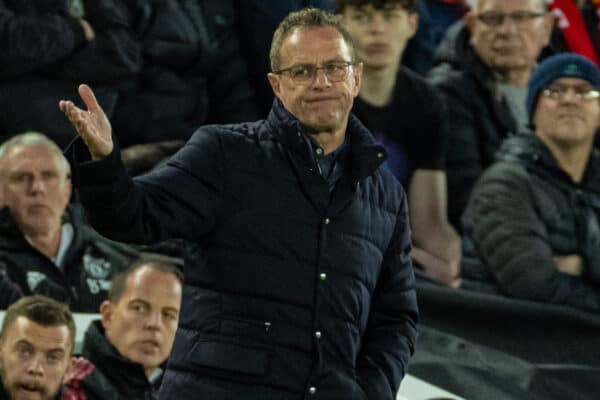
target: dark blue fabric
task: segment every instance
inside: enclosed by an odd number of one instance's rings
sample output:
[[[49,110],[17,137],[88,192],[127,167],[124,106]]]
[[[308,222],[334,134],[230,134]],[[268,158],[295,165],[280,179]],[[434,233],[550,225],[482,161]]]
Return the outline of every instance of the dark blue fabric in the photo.
[[[394,399],[416,341],[417,308],[410,256],[410,234],[405,193],[391,173],[380,167],[386,153],[353,115],[348,122],[347,136],[350,144],[344,172],[332,193],[312,162],[312,154],[303,137],[299,122],[276,101],[268,119],[246,124],[202,127],[164,167],[134,180],[124,175],[117,151],[102,161],[77,163],[75,167],[81,198],[95,227],[110,237],[145,243],[176,237],[186,238],[185,281],[180,322],[161,395],[161,399],[297,399],[305,397],[319,399]],[[316,395],[310,396],[309,387],[316,387]],[[223,389],[218,382],[232,383]]]

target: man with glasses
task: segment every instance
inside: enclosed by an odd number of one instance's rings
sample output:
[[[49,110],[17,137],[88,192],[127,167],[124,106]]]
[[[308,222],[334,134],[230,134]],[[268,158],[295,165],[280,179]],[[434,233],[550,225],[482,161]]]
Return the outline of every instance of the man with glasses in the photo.
[[[462,22],[452,27],[438,49],[436,67],[430,71],[429,78],[432,83],[441,89],[447,101],[450,127],[446,151],[446,169],[448,181],[448,206],[450,222],[460,230],[460,217],[467,202],[473,186],[480,175],[493,161],[494,155],[503,139],[516,133],[528,130],[528,123],[525,102],[528,81],[532,70],[541,51],[548,42],[553,24],[553,15],[546,11],[546,0],[476,0]]]
[[[567,53],[547,58],[532,75],[529,87],[527,106],[534,133],[515,136],[506,140],[498,153],[497,160],[484,174],[474,189],[463,218],[464,230],[464,243],[463,286],[487,289],[514,297],[556,304],[562,304],[598,312],[600,308],[600,153],[593,148],[594,135],[600,123],[600,71],[593,63],[578,55]]]
[[[111,139],[111,127],[88,86],[79,89],[88,110],[78,109],[70,100],[59,103],[83,140],[74,147],[75,179],[92,223],[107,236],[146,244],[174,237],[186,238],[185,278],[179,327],[160,393],[160,399],[334,399],[394,399],[416,341],[417,308],[410,254],[411,245],[405,193],[390,171],[382,166],[387,154],[349,110],[360,88],[363,65],[357,62],[351,37],[335,16],[313,8],[287,15],[274,34],[270,55],[272,72],[267,75],[276,97],[268,120],[236,125],[202,127],[167,164],[147,175],[131,180],[124,172],[118,149]]]

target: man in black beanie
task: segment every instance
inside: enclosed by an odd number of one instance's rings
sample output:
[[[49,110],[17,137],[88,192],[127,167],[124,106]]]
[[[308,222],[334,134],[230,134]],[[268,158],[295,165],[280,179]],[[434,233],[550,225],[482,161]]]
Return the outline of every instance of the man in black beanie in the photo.
[[[504,293],[508,296],[598,311],[600,307],[600,213],[600,153],[593,146],[595,133],[600,123],[600,72],[596,66],[581,56],[568,53],[551,57],[542,62],[532,76],[529,85],[527,107],[534,134],[517,136],[506,140],[497,155],[497,160],[486,172],[476,186],[462,219],[465,230],[463,245],[464,262],[463,267],[464,285]]]

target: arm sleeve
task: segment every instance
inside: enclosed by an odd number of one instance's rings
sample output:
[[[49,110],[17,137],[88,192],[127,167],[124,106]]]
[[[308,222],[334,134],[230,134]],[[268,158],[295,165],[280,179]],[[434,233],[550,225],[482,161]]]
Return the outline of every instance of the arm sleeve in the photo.
[[[472,237],[476,249],[482,262],[487,266],[503,291],[514,297],[555,304],[563,304],[595,310],[600,309],[600,292],[598,288],[578,277],[560,273],[555,267],[552,249],[550,245],[549,233],[534,206],[533,196],[528,185],[527,174],[525,170],[506,169],[498,170],[494,167],[486,173],[475,189],[469,208],[468,216],[473,224]]]
[[[417,335],[418,310],[414,285],[414,276],[410,256],[410,231],[407,213],[406,197],[397,218],[394,236],[385,254],[382,270],[374,295],[369,319],[357,365],[357,379],[368,400],[395,400],[400,381],[405,374],[409,359],[414,353]]]
[[[222,153],[218,134],[202,127],[193,137],[166,165],[146,175],[133,179],[126,174],[118,149],[104,159],[97,161],[78,162],[82,153],[87,152],[80,141],[72,151],[73,177],[91,224],[102,234],[114,240],[131,243],[148,244],[172,238],[198,238],[213,228],[223,185],[224,173]]]
[[[19,15],[0,2],[0,80],[10,78],[39,69],[62,60],[68,56],[77,48],[85,42],[84,32],[78,21],[68,16],[57,14],[48,14],[37,16]]]

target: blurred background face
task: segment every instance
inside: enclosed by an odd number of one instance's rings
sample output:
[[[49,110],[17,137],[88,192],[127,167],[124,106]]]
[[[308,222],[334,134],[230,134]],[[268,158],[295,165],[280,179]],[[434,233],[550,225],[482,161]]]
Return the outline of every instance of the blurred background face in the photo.
[[[61,219],[69,200],[71,192],[71,184],[64,166],[55,152],[47,146],[41,145],[17,145],[9,149],[1,163],[2,173],[3,203],[10,208],[13,216],[24,233],[30,236],[44,235],[60,228],[61,224]]]
[[[418,23],[417,14],[408,11],[398,4],[391,3],[381,9],[377,9],[370,5],[358,7],[350,5],[343,8],[342,18],[355,43],[357,58],[364,63],[366,69],[379,69],[391,66],[396,68],[399,64],[407,43],[416,31]]]
[[[557,98],[549,98],[540,94],[535,110],[534,118],[535,130],[537,136],[546,143],[551,142],[556,145],[568,147],[586,145],[591,148],[596,130],[600,125],[600,99],[577,99],[575,92],[581,93],[594,89],[586,80],[575,78],[559,78],[548,87],[567,91],[564,96]]]
[[[548,43],[553,22],[553,17],[552,13],[547,13],[544,0],[478,0],[475,12],[467,15],[466,22],[471,34],[471,44],[477,53],[487,65],[494,69],[500,70],[521,69],[531,69],[536,63],[537,58],[544,46]],[[497,17],[503,14],[512,14],[513,18]],[[533,16],[542,12],[544,16]]]
[[[70,363],[71,339],[67,325],[47,327],[35,323],[22,316],[17,318],[7,330],[3,339],[0,343],[0,374],[4,388],[11,400],[49,400],[56,395]]]
[[[182,291],[181,284],[174,275],[162,272],[149,267],[141,267],[127,278],[124,293],[115,305],[107,301],[101,305],[102,322],[108,339],[124,357],[143,366],[148,375],[168,358],[172,347],[178,322]]]
[[[359,93],[362,65],[350,66],[346,78],[339,82],[332,82],[325,74],[323,70],[316,71],[315,77],[311,81],[303,83],[294,82],[289,75],[269,73],[268,77],[275,94],[281,101],[287,110],[291,113],[302,123],[318,132],[334,132],[345,128],[354,97]],[[334,27],[321,27],[308,29],[297,29],[285,38],[281,47],[281,69],[303,64],[315,65],[319,67],[329,62],[342,61],[353,61],[350,49],[340,33]]]

